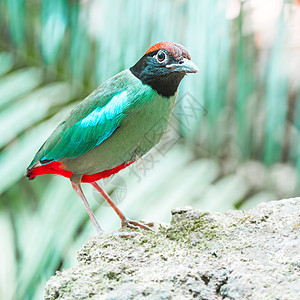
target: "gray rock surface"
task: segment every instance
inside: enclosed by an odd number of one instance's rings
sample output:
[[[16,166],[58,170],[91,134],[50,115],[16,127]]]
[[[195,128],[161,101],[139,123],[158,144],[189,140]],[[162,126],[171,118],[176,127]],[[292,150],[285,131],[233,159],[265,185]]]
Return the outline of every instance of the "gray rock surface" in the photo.
[[[186,207],[176,209],[172,211],[172,223],[167,226],[161,226],[158,232],[140,232],[133,238],[124,238],[108,235],[99,236],[88,241],[78,253],[78,264],[70,269],[59,272],[48,281],[44,292],[45,299],[203,299],[300,299],[300,198],[296,198],[260,204],[250,211],[230,211],[224,214],[206,212]]]

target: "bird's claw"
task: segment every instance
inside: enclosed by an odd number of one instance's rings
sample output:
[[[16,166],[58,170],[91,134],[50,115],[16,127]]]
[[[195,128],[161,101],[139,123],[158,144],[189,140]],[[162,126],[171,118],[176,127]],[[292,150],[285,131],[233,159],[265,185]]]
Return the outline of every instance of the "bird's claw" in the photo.
[[[141,228],[142,229],[150,231],[155,231],[149,226],[153,226],[153,223],[150,223],[144,224],[140,222],[132,220],[126,219],[123,221],[122,222],[122,227],[126,227],[125,226],[130,228],[137,229]]]
[[[133,232],[115,232],[111,234],[114,236],[121,237],[134,237],[137,235]]]

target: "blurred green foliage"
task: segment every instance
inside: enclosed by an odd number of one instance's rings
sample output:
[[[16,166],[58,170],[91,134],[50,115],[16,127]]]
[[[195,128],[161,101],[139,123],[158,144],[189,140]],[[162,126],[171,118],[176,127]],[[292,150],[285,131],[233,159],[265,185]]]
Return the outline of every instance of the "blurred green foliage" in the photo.
[[[26,168],[40,146],[59,122],[77,102],[82,99],[104,80],[135,63],[154,42],[169,40],[178,42],[186,46],[200,70],[200,74],[185,79],[180,89],[180,103],[176,107],[173,127],[180,132],[180,139],[166,152],[155,151],[145,158],[147,169],[138,172],[135,166],[117,175],[118,183],[106,183],[107,190],[115,195],[121,186],[126,196],[120,207],[131,217],[148,218],[160,221],[168,221],[170,208],[180,205],[192,205],[200,208],[223,211],[232,208],[248,208],[259,202],[295,195],[299,189],[296,170],[300,170],[299,124],[300,106],[299,84],[289,72],[288,65],[297,64],[287,44],[290,37],[282,6],[274,31],[275,38],[269,46],[263,45],[259,31],[247,31],[252,11],[243,4],[234,18],[226,19],[227,1],[205,0],[126,1],[28,0],[0,0],[0,196],[0,299],[40,299],[46,281],[56,270],[74,264],[76,251],[94,230],[82,205],[66,179],[46,175],[28,183],[23,176]],[[85,187],[88,196],[100,223],[107,230],[118,229],[119,223],[110,208],[99,205],[97,196]],[[192,112],[189,104],[191,99],[205,108]]]

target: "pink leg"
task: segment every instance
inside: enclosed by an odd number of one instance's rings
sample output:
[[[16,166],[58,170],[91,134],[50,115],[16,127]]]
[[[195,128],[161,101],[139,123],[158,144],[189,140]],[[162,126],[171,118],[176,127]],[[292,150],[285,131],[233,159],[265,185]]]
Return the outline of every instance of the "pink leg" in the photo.
[[[121,220],[122,226],[122,227],[127,226],[133,228],[137,228],[139,227],[143,229],[153,231],[150,227],[146,225],[139,222],[130,220],[125,217],[125,216],[118,208],[114,203],[106,192],[95,182],[91,182],[91,184],[103,197],[115,211],[118,215]]]
[[[103,231],[97,221],[94,214],[93,213],[85,196],[82,190],[80,183],[77,184],[72,181],[71,182],[72,186],[81,199],[85,207],[92,222],[96,229],[98,234],[102,234],[103,232]]]

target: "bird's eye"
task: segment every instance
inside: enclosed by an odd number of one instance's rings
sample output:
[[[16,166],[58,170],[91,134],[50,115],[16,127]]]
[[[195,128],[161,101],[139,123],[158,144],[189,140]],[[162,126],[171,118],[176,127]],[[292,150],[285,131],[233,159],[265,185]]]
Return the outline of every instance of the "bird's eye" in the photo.
[[[161,63],[165,61],[167,59],[167,55],[161,50],[159,50],[156,56],[157,61]]]

